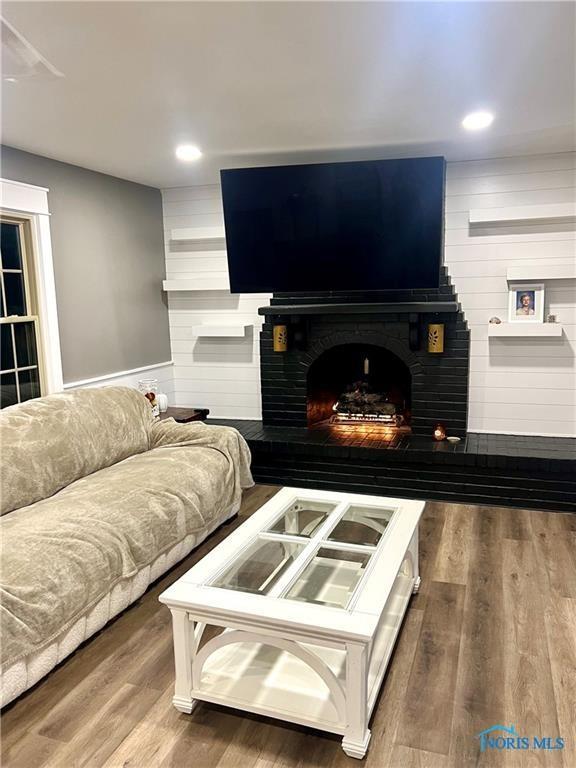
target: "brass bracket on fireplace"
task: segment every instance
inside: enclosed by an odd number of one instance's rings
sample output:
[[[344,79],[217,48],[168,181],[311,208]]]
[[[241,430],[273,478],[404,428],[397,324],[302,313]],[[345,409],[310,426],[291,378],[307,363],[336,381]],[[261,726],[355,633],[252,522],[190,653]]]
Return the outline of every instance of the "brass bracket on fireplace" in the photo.
[[[286,324],[274,324],[273,329],[273,348],[274,352],[286,352],[288,348],[288,329]]]
[[[420,315],[416,313],[409,313],[409,347],[411,351],[418,351],[420,348]]]
[[[306,351],[308,343],[308,319],[297,316],[278,316],[273,318],[273,346],[274,352],[286,352],[290,349],[294,348],[300,351]]]

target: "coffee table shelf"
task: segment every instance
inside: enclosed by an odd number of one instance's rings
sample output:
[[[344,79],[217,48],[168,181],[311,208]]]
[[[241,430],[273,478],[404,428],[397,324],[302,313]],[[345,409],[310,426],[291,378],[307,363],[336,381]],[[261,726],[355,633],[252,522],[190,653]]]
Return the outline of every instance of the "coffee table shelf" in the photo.
[[[424,502],[286,487],[159,597],[172,610],[176,674],[174,705],[181,711],[190,713],[200,699],[341,734],[345,753],[362,759],[371,740],[368,724],[409,599],[419,585],[417,528]]]
[[[260,714],[274,714],[294,723],[302,723],[304,713],[308,714],[307,725],[338,733],[338,713],[330,695],[330,690],[317,674],[301,659],[288,651],[278,649],[270,650],[270,646],[255,642],[246,642],[224,646],[211,654],[203,668],[200,684],[204,699]],[[301,648],[316,655],[338,678],[343,679],[345,670],[345,652],[341,650],[301,644]]]

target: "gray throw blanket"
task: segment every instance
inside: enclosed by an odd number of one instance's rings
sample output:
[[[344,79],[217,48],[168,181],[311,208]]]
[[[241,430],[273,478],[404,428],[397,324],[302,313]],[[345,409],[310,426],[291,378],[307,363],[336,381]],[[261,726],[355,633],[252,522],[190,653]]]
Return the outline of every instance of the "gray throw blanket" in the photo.
[[[205,530],[210,523],[240,503],[242,489],[252,485],[249,449],[237,430],[198,423],[184,425],[169,420],[150,424],[148,430],[148,449],[82,477],[48,498],[14,510],[0,519],[2,539],[2,563],[0,583],[2,646],[2,665],[8,665],[41,649],[53,641],[107,594],[121,580],[131,577],[189,534]],[[103,444],[109,443],[109,436],[103,436]]]

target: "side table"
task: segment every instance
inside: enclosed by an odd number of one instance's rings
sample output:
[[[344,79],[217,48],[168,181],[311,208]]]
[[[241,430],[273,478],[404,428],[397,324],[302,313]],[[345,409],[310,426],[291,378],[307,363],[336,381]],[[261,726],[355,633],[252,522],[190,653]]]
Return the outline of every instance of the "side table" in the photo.
[[[187,423],[195,421],[204,421],[207,417],[209,413],[209,409],[199,409],[175,407],[169,407],[166,411],[160,414],[159,418],[162,420],[172,417],[177,423]]]

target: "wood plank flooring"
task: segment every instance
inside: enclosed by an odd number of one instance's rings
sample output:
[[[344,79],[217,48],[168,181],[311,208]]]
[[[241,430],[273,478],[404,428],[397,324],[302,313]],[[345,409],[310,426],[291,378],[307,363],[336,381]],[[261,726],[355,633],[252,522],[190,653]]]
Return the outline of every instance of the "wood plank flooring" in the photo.
[[[156,600],[160,593],[279,489],[259,485],[246,493],[239,518],[216,532],[206,543],[158,582],[143,597],[2,714],[2,767],[11,768],[346,768],[364,764],[368,768],[530,768],[535,767],[572,768],[576,767],[576,517],[565,514],[428,502],[420,527],[421,591],[412,599],[372,722],[372,743],[363,764],[343,755],[338,737],[202,703],[191,716],[178,713],[171,705],[173,677],[170,612]],[[515,726],[519,735],[563,737],[567,746],[561,751],[480,751],[476,733],[496,723]]]

